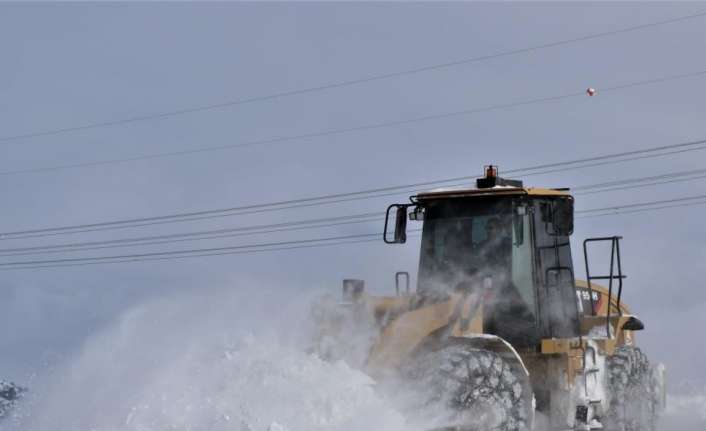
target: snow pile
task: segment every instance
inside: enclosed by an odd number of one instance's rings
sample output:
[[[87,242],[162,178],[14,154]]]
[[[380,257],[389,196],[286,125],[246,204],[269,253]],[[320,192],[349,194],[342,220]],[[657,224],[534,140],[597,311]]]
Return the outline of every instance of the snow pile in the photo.
[[[24,430],[90,430],[101,431],[124,430],[146,431],[183,430],[281,431],[354,431],[376,429],[391,431],[410,429],[399,412],[375,390],[374,383],[367,375],[351,368],[343,362],[326,362],[306,352],[306,327],[298,324],[306,317],[306,306],[292,305],[281,298],[261,296],[256,300],[243,295],[219,294],[208,297],[191,295],[139,306],[124,315],[114,327],[94,337],[49,388],[23,410],[14,427]]]
[[[262,339],[253,335],[242,337],[233,347],[200,355],[188,360],[170,364],[148,384],[148,388],[132,406],[121,429],[148,430],[183,430],[192,429],[260,431],[331,430],[349,431],[365,429],[375,425],[373,418],[380,418],[384,429],[402,429],[403,423],[401,415],[384,407],[385,403],[375,393],[372,381],[365,375],[350,368],[343,362],[327,363],[314,356],[282,347],[272,339]]]

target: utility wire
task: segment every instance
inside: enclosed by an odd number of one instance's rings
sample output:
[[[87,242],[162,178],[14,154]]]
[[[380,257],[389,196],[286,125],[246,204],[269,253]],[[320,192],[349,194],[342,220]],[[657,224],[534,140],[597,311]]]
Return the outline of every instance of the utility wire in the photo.
[[[580,168],[600,166],[607,164],[618,163],[625,161],[630,161],[653,157],[660,157],[664,155],[671,155],[689,151],[700,150],[706,148],[706,140],[695,140],[681,143],[651,147],[645,149],[635,150],[592,157],[576,159],[568,161],[545,164],[517,170],[504,171],[513,174],[519,171],[528,170],[535,171],[540,170],[537,172],[523,173],[523,176],[540,175],[574,169],[577,167],[571,166],[560,169],[547,170],[547,168],[552,168],[570,165],[583,164],[590,162],[600,162],[609,161],[606,163],[599,163],[581,166]],[[611,159],[634,156],[638,156],[656,152],[664,152],[656,155],[652,155],[630,158],[623,160],[612,161]],[[675,150],[669,152],[666,150]]]
[[[82,168],[100,166],[169,157],[176,157],[201,153],[234,149],[254,146],[275,144],[294,141],[325,137],[356,132],[395,127],[470,115],[477,113],[526,105],[559,100],[584,95],[583,91],[556,96],[539,98],[516,102],[493,105],[479,108],[449,112],[406,119],[380,122],[352,127],[335,129],[295,135],[291,135],[232,144],[204,147],[178,151],[163,152],[130,157],[44,167],[4,171],[0,171],[1,176],[47,172],[78,168]]]
[[[350,192],[331,194],[295,199],[225,208],[188,212],[174,213],[160,216],[133,218],[101,222],[22,230],[0,233],[0,239],[19,239],[98,231],[111,229],[130,228],[158,224],[180,222],[282,210],[377,197],[399,194],[403,192],[414,192],[420,188],[476,178],[478,176],[463,176],[452,178]],[[697,140],[674,144],[657,146],[643,149],[552,163],[542,164],[503,171],[509,174],[522,174],[526,176],[550,173],[559,170],[578,169],[628,161],[648,157],[657,157],[682,152],[706,149],[706,140]],[[587,162],[597,162],[593,164],[578,166]],[[548,170],[546,169],[565,166],[561,169]],[[670,149],[677,149],[672,152],[664,152]]]
[[[706,149],[706,141],[701,142],[695,141],[693,145],[702,145],[695,147],[682,149],[671,151],[660,152],[656,154],[651,154],[621,158],[617,160],[605,160],[593,163],[580,165],[581,166],[572,166],[545,170],[541,170],[533,172],[523,173],[522,177],[541,175],[545,175],[551,173],[561,172],[587,168],[617,164],[632,161],[661,157]],[[454,183],[446,185],[446,187],[453,187],[466,186],[468,183]],[[505,171],[505,173],[516,172],[513,170]],[[662,151],[662,147],[658,150],[653,151]],[[523,178],[516,177],[513,179],[521,179]],[[579,194],[588,194],[586,193],[576,193]]]
[[[394,193],[389,193],[330,200],[322,202],[305,203],[290,205],[285,207],[267,208],[256,210],[242,211],[234,213],[226,213],[174,219],[153,221],[133,224],[100,226],[96,227],[65,231],[61,230],[52,232],[23,234],[19,236],[4,237],[5,234],[0,233],[0,240],[5,239],[24,239],[86,233],[91,232],[122,229],[129,229],[162,224],[188,222],[253,214],[318,206],[326,204],[332,204],[381,197],[399,195],[399,191]]]
[[[173,260],[178,259],[221,255],[250,254],[277,251],[319,247],[368,242],[379,242],[380,233],[375,234],[368,234],[349,236],[352,239],[346,239],[338,241],[329,241],[329,239],[318,239],[323,242],[305,245],[296,245],[281,247],[246,249],[245,250],[210,252],[205,253],[170,256],[150,257],[140,257],[132,255],[122,259],[118,259],[86,262],[87,261],[79,261],[71,263],[64,263],[54,264],[50,263],[33,265],[18,263],[16,267],[9,263],[4,267],[0,267],[0,271],[36,269],[44,269],[102,264],[109,264],[135,262],[158,260]],[[578,219],[618,215],[641,212],[645,212],[680,207],[687,207],[706,204],[706,199],[705,201],[680,204],[667,205],[651,208],[645,208],[627,211],[614,212],[610,213],[589,215],[576,217]],[[413,233],[408,235],[408,238],[418,236]],[[110,257],[100,258],[103,259],[109,259]]]
[[[97,262],[91,262],[60,264],[52,264],[28,266],[5,267],[0,269],[0,271],[22,270],[33,269],[46,269],[66,267],[85,266],[101,264],[110,264],[136,262],[158,260],[170,260],[221,255],[250,254],[277,251],[299,249],[311,248],[349,244],[375,242],[379,242],[379,233],[377,234],[372,234],[372,238],[335,241],[306,245],[297,245],[285,247],[278,247],[217,253],[195,254],[180,256],[161,257],[151,258],[134,258]],[[646,208],[621,212],[614,212],[610,213],[589,215],[576,217],[578,219],[620,215],[625,214],[641,212],[646,212],[670,208],[683,207],[687,207],[706,204],[706,201],[692,203],[668,205],[651,208]],[[407,235],[409,239],[419,235],[413,233]]]
[[[155,153],[125,158],[119,158],[79,163],[6,171],[0,171],[0,176],[46,172],[107,165],[169,157],[175,157],[207,152],[229,150],[251,146],[272,144],[316,138],[369,130],[388,128],[471,115],[478,113],[511,108],[566,99],[581,96],[585,97],[585,93],[582,91],[546,97],[537,98],[501,104],[490,105],[483,107],[443,113],[405,119],[374,123],[352,127],[265,139],[232,144],[204,147],[187,150]],[[673,80],[706,75],[706,70],[634,82],[601,88],[600,92],[608,92],[645,85],[650,85]]]
[[[163,257],[139,259],[132,259],[85,263],[79,263],[52,265],[44,265],[17,267],[0,268],[0,271],[33,269],[52,268],[75,266],[83,266],[101,264],[108,264],[145,261],[170,260],[198,257],[243,254],[250,254],[286,250],[313,248],[347,244],[374,242],[379,242],[379,238],[369,238],[365,239],[359,239],[336,241],[307,245],[297,245],[285,247],[277,247],[265,249],[246,250],[240,251],[203,254],[197,254],[182,256]],[[407,235],[407,238],[417,237],[419,234],[412,233]]]
[[[586,210],[574,211],[578,214],[592,213],[599,212],[620,211],[625,209],[645,207],[649,206],[672,203],[678,202],[691,201],[702,199],[706,199],[706,195],[697,195],[688,197],[678,198],[663,200],[659,200],[647,202],[630,204]]]
[[[575,187],[571,190],[577,191],[588,190],[598,188],[612,187],[630,184],[641,183],[649,181],[668,179],[702,174],[706,173],[706,169],[699,169],[695,170],[690,170],[645,177],[611,181],[602,183]]]
[[[195,241],[236,237],[242,236],[264,234],[324,228],[353,224],[365,223],[378,220],[385,215],[381,213],[375,213],[372,217],[370,216],[331,223],[325,223],[309,224],[297,223],[289,227],[287,223],[281,223],[286,227],[262,230],[252,230],[248,227],[237,229],[227,229],[211,231],[216,233],[208,233],[208,231],[200,233],[187,233],[147,237],[65,244],[5,249],[0,249],[0,257],[11,256],[69,252],[113,248],[142,246],[189,241]]]
[[[654,211],[659,210],[671,208],[685,207],[689,207],[702,205],[706,204],[706,200],[702,201],[679,204],[667,205],[648,208],[637,209],[625,211],[621,211],[609,212],[601,214],[595,214],[576,217],[576,219],[580,219],[600,217],[620,215]]]
[[[0,267],[4,267],[20,265],[39,265],[61,263],[96,262],[108,260],[135,259],[148,259],[154,257],[179,256],[195,253],[220,253],[227,254],[234,251],[252,249],[260,249],[264,248],[316,243],[352,239],[380,237],[383,233],[371,233],[329,237],[312,239],[285,241],[224,247],[208,248],[185,250],[179,250],[111,256],[75,258],[69,258],[49,260],[41,260],[14,262],[0,263]],[[410,231],[418,233],[419,229]]]
[[[32,132],[10,136],[0,138],[0,143],[6,143],[35,137],[46,136],[99,128],[168,118],[188,114],[225,108],[252,103],[272,100],[372,82],[476,63],[498,58],[505,57],[597,39],[636,31],[658,26],[676,23],[706,16],[706,10],[696,13],[659,21],[603,32],[594,33],[583,36],[515,49],[503,51],[492,54],[467,58],[387,73],[371,75],[356,79],[339,81],[327,84],[239,99],[213,104],[184,108],[176,110],[100,122],[88,123],[82,125]]]
[[[40,268],[40,267],[69,264],[101,263],[107,261],[130,261],[149,260],[153,258],[161,258],[173,256],[180,256],[193,257],[197,255],[228,254],[242,250],[265,249],[270,247],[293,246],[307,244],[354,239],[380,237],[383,233],[375,233],[371,234],[360,234],[300,240],[285,241],[224,247],[178,250],[158,252],[92,257],[64,258],[60,259],[19,261],[0,263],[0,268],[25,267]],[[603,212],[614,215],[627,213],[631,210],[637,212],[662,209],[687,205],[706,204],[706,195],[694,196],[622,205],[588,210],[576,211],[577,214],[598,213]],[[409,232],[420,232],[419,228]]]
[[[664,181],[653,182],[642,184],[633,185],[620,187],[614,187],[584,192],[574,193],[574,195],[583,195],[592,194],[615,191],[630,189],[647,187],[655,185],[661,185],[682,182],[690,181],[700,179],[706,179],[706,174],[701,176],[697,176],[685,178],[680,178],[672,180]]]
[[[269,224],[170,234],[97,241],[79,242],[39,246],[0,249],[0,256],[34,255],[39,254],[69,252],[110,248],[140,246],[178,242],[193,241],[250,235],[319,228],[374,221],[382,217],[384,213],[373,212],[367,213]],[[586,190],[573,195],[589,194],[636,188],[706,178],[706,175],[691,177],[687,176],[706,172],[706,168],[645,177],[625,179],[575,187],[571,190]],[[619,184],[628,184],[623,187],[610,187]],[[676,178],[666,181],[654,181],[658,179],[669,179]],[[645,184],[640,183],[646,181],[653,181]]]
[[[375,242],[379,242],[379,233],[377,234],[372,234],[373,238],[334,241],[308,245],[297,245],[285,247],[279,247],[238,251],[232,251],[216,253],[198,254],[179,256],[148,258],[131,258],[127,259],[96,262],[91,262],[60,264],[52,264],[28,266],[5,267],[0,269],[0,271],[22,270],[33,269],[47,269],[64,267],[85,266],[100,264],[109,264],[135,262],[155,260],[168,260],[221,255],[250,254],[277,251],[320,247],[359,243]],[[641,212],[645,212],[680,207],[687,207],[706,204],[706,201],[692,203],[668,205],[651,208],[646,208],[621,212],[614,212],[610,213],[589,215],[576,217],[578,219],[618,215]],[[413,233],[408,235],[408,239],[419,235]]]

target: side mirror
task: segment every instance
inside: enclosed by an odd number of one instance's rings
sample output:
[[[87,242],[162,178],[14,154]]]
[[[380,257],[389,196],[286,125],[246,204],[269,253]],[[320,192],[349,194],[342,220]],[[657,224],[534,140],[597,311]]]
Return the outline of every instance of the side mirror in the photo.
[[[573,233],[574,225],[574,214],[573,199],[569,198],[565,198],[563,199],[558,199],[554,201],[552,210],[554,230],[556,235],[567,236],[571,235]]]
[[[394,204],[389,206],[386,212],[386,216],[383,237],[385,243],[390,244],[400,243],[401,244],[406,242],[407,209],[409,205],[399,204]],[[392,208],[395,208],[395,226],[392,240],[388,240],[388,228],[390,215]]]

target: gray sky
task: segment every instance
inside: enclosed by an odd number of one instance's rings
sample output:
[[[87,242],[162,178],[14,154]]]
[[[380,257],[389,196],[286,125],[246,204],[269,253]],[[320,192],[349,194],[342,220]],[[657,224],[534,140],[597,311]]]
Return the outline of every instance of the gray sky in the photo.
[[[0,143],[0,172],[230,144],[397,120],[583,91],[588,86],[599,88],[597,97],[580,97],[410,125],[192,155],[78,169],[1,176],[1,232],[243,205],[469,175],[491,162],[508,169],[706,138],[706,76],[604,93],[600,88],[705,69],[706,17],[678,23],[461,66],[302,95],[155,120]],[[0,137],[54,129],[213,104],[473,57],[691,14],[704,9],[705,3],[515,4],[317,4],[0,4]],[[372,290],[391,291],[394,270],[416,271],[417,241],[401,246],[384,246],[383,242],[257,254],[27,271],[2,272],[0,312],[0,375],[21,381],[69,355],[79,344],[129,305],[189,288],[208,294],[211,287],[253,288],[253,282],[292,290],[326,286],[337,292],[344,277],[365,278]],[[623,296],[648,327],[639,340],[652,358],[667,362],[672,381],[706,384],[702,363],[706,292],[703,288],[706,230],[703,226],[704,206],[577,220],[574,254],[578,276],[584,275],[579,241],[588,236],[622,234],[624,266],[629,276]],[[404,195],[289,211],[101,233],[2,242],[4,247],[119,238],[380,211]],[[706,156],[698,152],[526,178],[526,185],[573,186],[703,168]],[[67,257],[220,246],[380,231],[380,222],[309,231],[48,256]],[[577,210],[705,193],[704,180],[577,197]]]

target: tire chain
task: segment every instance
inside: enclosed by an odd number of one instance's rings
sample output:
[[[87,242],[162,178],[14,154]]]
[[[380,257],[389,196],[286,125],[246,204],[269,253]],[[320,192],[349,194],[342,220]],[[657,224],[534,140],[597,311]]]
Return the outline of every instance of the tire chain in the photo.
[[[452,420],[465,422],[469,416],[478,415],[482,417],[482,413],[491,410],[501,415],[495,417],[497,425],[491,429],[501,431],[527,431],[529,422],[528,411],[530,405],[526,389],[507,361],[494,352],[471,348],[461,344],[448,346],[441,350],[423,354],[405,368],[404,373],[413,381],[413,385],[425,394],[424,408],[442,404],[454,413]],[[479,425],[470,426],[457,426],[445,429],[459,430],[474,429]]]
[[[653,371],[645,354],[638,348],[626,346],[617,349],[613,356],[609,357],[607,361],[609,391],[611,395],[606,424],[608,429],[620,431],[654,431],[656,426],[658,413],[658,399]]]

